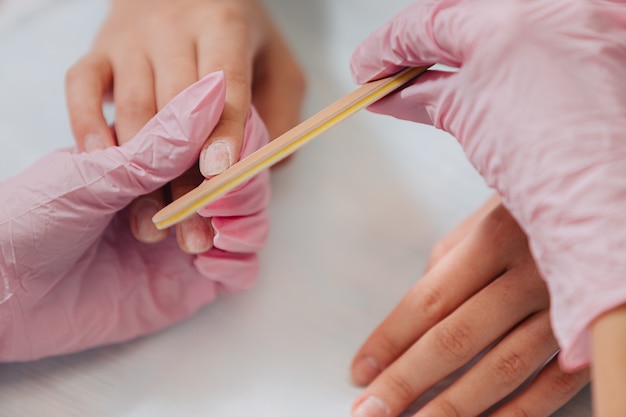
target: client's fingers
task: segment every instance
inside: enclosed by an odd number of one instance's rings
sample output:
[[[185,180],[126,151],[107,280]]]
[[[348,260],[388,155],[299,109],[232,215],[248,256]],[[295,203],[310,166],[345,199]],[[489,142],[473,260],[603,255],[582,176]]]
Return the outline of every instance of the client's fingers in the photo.
[[[524,416],[529,417],[546,417],[552,414],[566,403],[588,383],[590,379],[588,370],[583,370],[572,373],[567,373],[561,370],[558,363],[557,356],[551,360],[525,389],[514,398],[493,413],[492,417]]]
[[[213,246],[214,231],[211,225],[211,219],[195,214],[176,226],[176,233],[179,246],[184,252],[192,254],[197,254],[205,252]],[[185,173],[171,182],[172,199],[176,200],[202,183],[204,179],[198,169],[196,164]]]
[[[400,303],[367,340],[356,355],[352,365],[352,378],[358,385],[364,385],[370,382],[427,331],[501,274],[506,268],[509,261],[509,252],[514,251],[520,242],[508,239],[518,228],[517,224],[507,215],[503,207],[497,207],[474,233],[453,249],[451,253],[434,266],[405,296]],[[489,254],[489,260],[485,262],[485,254]]]
[[[476,416],[490,408],[518,388],[557,351],[558,345],[552,333],[547,309],[531,316],[507,335],[491,350],[457,381],[425,406],[416,416]],[[559,397],[546,396],[543,392],[544,398],[549,398],[557,404],[563,399]],[[477,387],[481,387],[481,396],[476,395]]]
[[[155,243],[165,238],[169,234],[167,230],[158,230],[152,221],[152,217],[165,206],[165,201],[164,194],[162,189],[158,189],[148,194],[140,196],[133,200],[129,206],[129,220],[132,234],[138,240],[145,243]]]
[[[224,36],[213,31],[209,31],[200,35],[197,44],[198,72],[200,76],[214,71],[218,69],[223,70],[227,85],[225,106],[219,123],[209,137],[201,153],[199,166],[202,173],[205,177],[210,177],[221,173],[238,160],[242,147],[244,136],[244,126],[250,110],[253,63],[260,40],[260,35],[253,25],[248,25],[246,18],[229,19],[230,24],[236,26],[227,28],[229,36]]]

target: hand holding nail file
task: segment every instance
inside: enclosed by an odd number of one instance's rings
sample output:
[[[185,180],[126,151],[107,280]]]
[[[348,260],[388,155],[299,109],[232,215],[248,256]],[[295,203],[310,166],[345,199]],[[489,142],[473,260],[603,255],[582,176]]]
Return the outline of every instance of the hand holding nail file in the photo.
[[[406,69],[392,76],[365,84],[277,138],[232,166],[221,174],[212,178],[161,210],[152,218],[157,228],[164,229],[180,222],[222,195],[288,156],[317,136],[336,124],[414,79],[426,70],[425,66]]]

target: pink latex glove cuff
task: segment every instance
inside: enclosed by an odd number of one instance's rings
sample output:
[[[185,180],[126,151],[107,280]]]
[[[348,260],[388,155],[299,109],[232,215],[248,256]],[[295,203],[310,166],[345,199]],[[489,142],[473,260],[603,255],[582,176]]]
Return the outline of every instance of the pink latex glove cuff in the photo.
[[[626,7],[621,2],[574,0],[500,0],[455,0],[433,1],[421,0],[411,5],[366,39],[354,52],[351,63],[355,79],[360,83],[395,72],[404,67],[439,63],[458,67],[458,72],[431,71],[403,90],[376,103],[371,110],[401,118],[434,125],[456,136],[471,161],[488,182],[502,194],[504,203],[528,234],[532,251],[550,290],[553,327],[562,349],[561,364],[569,370],[585,366],[590,360],[588,329],[593,319],[602,313],[626,302],[626,84],[624,76],[626,65]]]
[[[264,244],[268,229],[268,219],[265,209],[269,194],[268,174],[264,173],[224,198],[221,212],[211,214],[216,231],[215,248],[198,256],[187,255],[179,249],[173,232],[162,242],[150,245],[139,243],[130,233],[125,206],[135,197],[161,187],[184,172],[197,160],[201,147],[219,120],[224,104],[225,88],[223,74],[219,72],[209,75],[181,93],[161,111],[126,145],[84,154],[70,148],[51,153],[20,174],[0,184],[3,201],[0,212],[0,360],[28,360],[80,350],[98,345],[126,340],[158,330],[188,316],[211,300],[223,289],[231,291],[250,287],[257,274],[257,252]],[[265,144],[269,138],[261,121],[254,109],[248,118],[244,148],[247,154]]]

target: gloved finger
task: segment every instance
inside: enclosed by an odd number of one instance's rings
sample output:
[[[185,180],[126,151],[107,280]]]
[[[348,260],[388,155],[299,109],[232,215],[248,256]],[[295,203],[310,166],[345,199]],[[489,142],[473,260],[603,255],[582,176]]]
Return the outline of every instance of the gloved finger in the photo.
[[[415,67],[435,64],[436,63],[459,67],[463,60],[464,45],[471,41],[471,26],[467,23],[481,16],[474,16],[479,12],[484,11],[475,6],[481,2],[418,0],[399,13],[383,26],[368,36],[354,51],[350,63],[353,76],[357,83],[362,83],[393,74],[406,67]],[[493,7],[497,7],[497,3],[487,2]]]
[[[242,290],[249,288],[253,285],[258,273],[258,256],[254,253],[235,253],[224,251],[214,247],[210,250],[195,257],[194,265],[199,272],[210,281],[218,283],[221,289],[232,292]]]
[[[557,358],[552,359],[539,373],[527,387],[510,401],[491,414],[492,417],[524,416],[543,417],[550,416],[579,392],[590,380],[588,369],[566,374],[560,367]]]
[[[107,58],[103,56],[87,55],[71,67],[67,72],[65,82],[66,99],[71,128],[79,150],[88,152],[113,146],[116,142],[104,116],[102,111],[103,97],[112,88],[113,76],[111,65]]]
[[[155,100],[153,71],[147,57],[135,54],[129,54],[117,59],[113,66],[114,76],[115,130],[118,144],[122,145],[130,140],[154,115],[157,111]]]
[[[443,409],[448,410],[451,415],[479,415],[496,404],[517,389],[550,359],[559,348],[551,330],[548,310],[544,310],[531,316],[510,332],[501,340],[464,374],[448,388],[438,395],[419,411],[416,416],[429,415]],[[544,404],[559,407],[565,403],[564,397],[544,394]],[[548,412],[540,417],[548,417]]]
[[[260,42],[259,35],[252,25],[247,25],[245,19],[230,19],[230,23],[238,27],[229,29],[228,33],[232,36],[225,36],[215,31],[209,31],[200,35],[197,44],[198,66],[198,74],[202,75],[219,69],[224,71],[227,87],[225,105],[221,120],[208,138],[201,153],[199,163],[200,170],[205,177],[210,177],[221,173],[237,161],[242,149],[242,144],[244,140],[244,128],[248,115],[251,103],[251,88],[253,76],[253,61]]]
[[[177,177],[190,168],[197,159],[198,153],[205,139],[216,125],[223,109],[225,89],[223,73],[216,72],[202,79],[179,94],[148,122],[133,139],[122,146],[110,148],[104,151],[85,155],[93,157],[88,162],[100,176],[102,187],[90,185],[90,194],[98,196],[98,204],[110,206],[111,211],[116,211],[128,204],[130,198],[151,192]]]
[[[219,199],[211,203],[198,211],[201,216],[208,217],[244,216],[256,213],[265,208],[268,203],[270,191],[269,182],[269,172],[265,170]],[[268,142],[268,134],[264,124],[253,106],[247,116],[247,120],[245,124],[244,140],[240,158],[244,158],[263,146]]]
[[[222,197],[199,210],[198,214],[206,218],[215,217],[245,216],[253,214],[258,212],[267,206],[270,198],[269,175],[269,171],[263,171],[240,186],[226,194]]]
[[[225,251],[240,253],[254,253],[260,251],[265,245],[269,230],[269,215],[265,209],[255,214],[241,217],[214,217],[211,222],[215,231],[214,246]]]
[[[369,110],[375,113],[390,115],[397,118],[432,125],[439,128],[449,127],[440,115],[451,105],[454,97],[458,74],[453,72],[429,70],[407,86],[379,100],[368,107]]]
[[[176,225],[176,232],[177,240],[181,249],[185,252],[191,254],[197,254],[205,252],[213,246],[214,233],[210,218],[206,218],[194,213],[191,217]],[[170,185],[173,200],[176,200],[202,183],[204,178],[199,171],[196,163],[190,169],[181,176],[173,180]]]
[[[170,238],[153,245],[145,245],[136,241],[129,231],[126,211],[121,211],[108,225],[108,229],[87,252],[76,254],[75,269],[67,270],[54,265],[41,272],[42,279],[23,280],[19,291],[2,308],[22,313],[13,317],[13,325],[0,329],[3,342],[0,346],[0,360],[31,360],[46,356],[72,352],[100,345],[124,341],[159,330],[187,317],[218,295],[218,284],[199,274],[192,264],[193,258],[179,250],[175,239]],[[229,262],[222,262],[218,272],[227,275],[230,268]],[[235,262],[236,272],[246,271],[244,267]],[[83,250],[89,244],[83,240]],[[79,233],[69,233],[72,237]]]

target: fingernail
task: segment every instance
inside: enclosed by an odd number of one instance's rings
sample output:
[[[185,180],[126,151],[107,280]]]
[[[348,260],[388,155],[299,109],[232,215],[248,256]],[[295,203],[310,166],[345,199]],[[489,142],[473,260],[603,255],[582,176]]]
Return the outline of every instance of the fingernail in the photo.
[[[353,412],[352,417],[387,417],[389,414],[389,408],[383,401],[378,398],[374,396],[370,396],[365,399]]]
[[[152,221],[152,217],[160,210],[161,206],[155,201],[151,199],[143,199],[137,201],[133,207],[135,223],[135,235],[137,239],[145,243],[152,243],[157,242],[166,236],[167,232],[166,230],[158,230]]]
[[[86,152],[92,152],[97,150],[101,150],[106,148],[106,144],[101,136],[97,134],[90,133],[85,136],[84,140],[84,144]]]
[[[201,217],[196,215],[191,217],[180,224],[180,238],[182,241],[180,246],[186,253],[195,254],[203,253],[210,249],[213,245],[213,235],[211,226]]]
[[[375,378],[382,372],[382,368],[374,358],[370,356],[365,356],[358,361],[355,365],[353,369],[353,378],[354,382],[358,385],[364,385],[369,383]]]
[[[200,159],[200,170],[205,177],[216,175],[224,171],[232,165],[234,161],[233,160],[232,152],[230,144],[226,141],[222,140],[218,140],[213,142],[206,148],[202,151]]]

